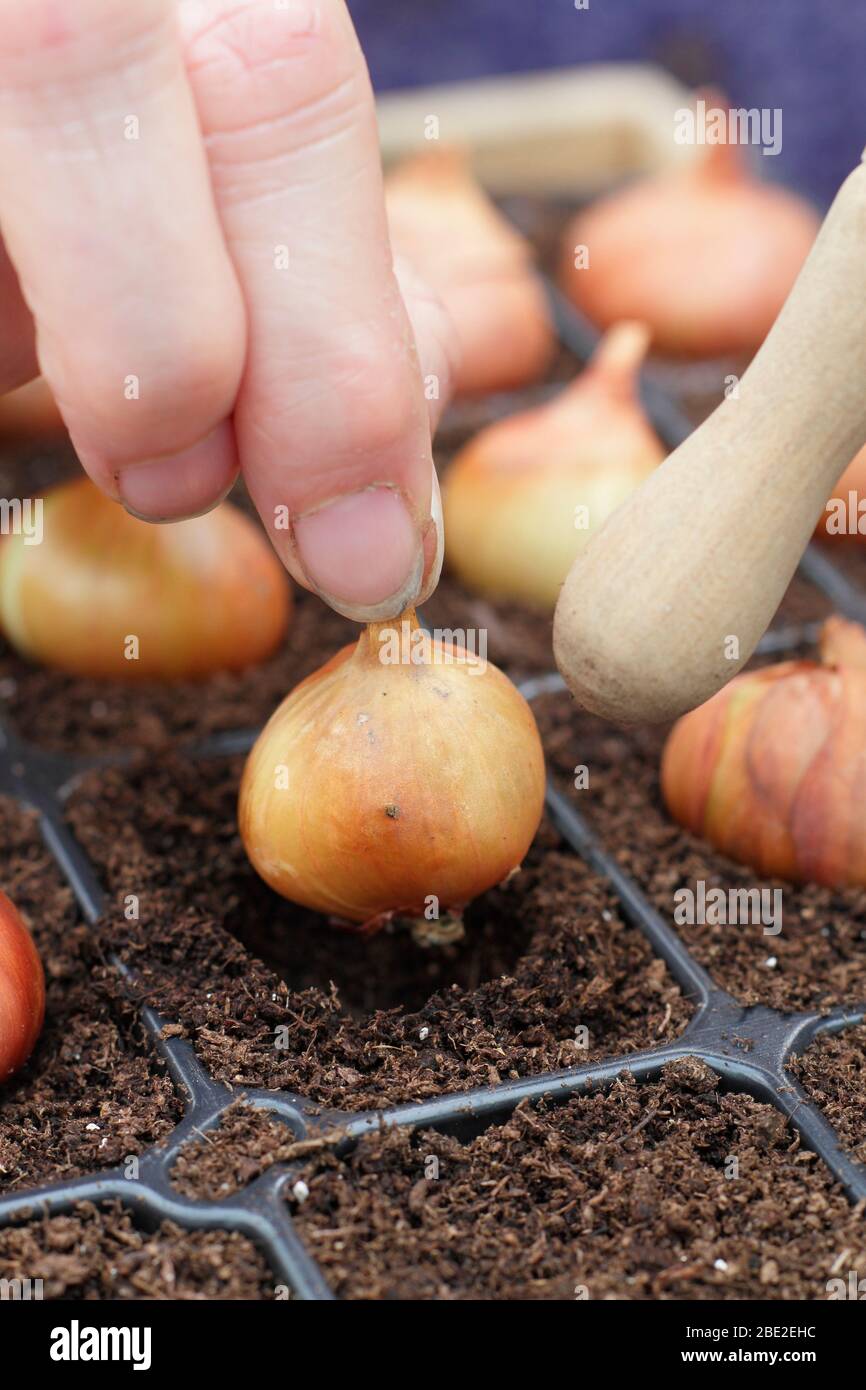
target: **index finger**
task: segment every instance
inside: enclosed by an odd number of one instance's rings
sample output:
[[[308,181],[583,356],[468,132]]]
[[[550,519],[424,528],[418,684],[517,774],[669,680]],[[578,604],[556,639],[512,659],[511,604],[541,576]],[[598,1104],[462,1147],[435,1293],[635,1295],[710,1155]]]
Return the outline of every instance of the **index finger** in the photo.
[[[435,584],[441,559],[441,528],[433,520],[434,478],[427,406],[412,332],[393,270],[386,223],[375,110],[366,66],[343,0],[189,0],[181,8],[187,68],[205,136],[218,212],[247,304],[250,348],[234,421],[244,477],[280,554],[295,577],[343,613],[360,620],[392,616]]]
[[[214,206],[205,154],[181,53],[173,0],[0,0],[0,220],[3,236],[35,324],[39,363],[63,413],[82,463],[96,483],[135,512],[166,518],[191,514],[213,504],[234,478],[237,464],[230,418],[243,365],[245,334],[243,303]]]

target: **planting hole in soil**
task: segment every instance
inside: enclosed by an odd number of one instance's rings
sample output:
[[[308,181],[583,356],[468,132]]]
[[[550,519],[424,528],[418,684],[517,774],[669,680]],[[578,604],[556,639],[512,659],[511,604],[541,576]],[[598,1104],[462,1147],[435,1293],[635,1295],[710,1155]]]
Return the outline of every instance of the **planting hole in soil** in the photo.
[[[105,917],[103,938],[138,970],[148,998],[165,1018],[177,1019],[217,1077],[231,1083],[289,1087],[326,1104],[352,1109],[422,1099],[448,1087],[487,1084],[675,1036],[692,1010],[640,937],[624,922],[615,897],[580,861],[562,852],[553,829],[544,826],[520,874],[470,905],[465,936],[458,944],[420,949],[401,928],[363,942],[276,896],[253,872],[239,841],[235,819],[239,760],[190,761],[165,755],[156,769],[149,758],[131,767],[91,774],[75,788],[66,807],[69,820],[100,872],[118,909]],[[140,921],[126,922],[119,905],[130,892],[139,897]]]

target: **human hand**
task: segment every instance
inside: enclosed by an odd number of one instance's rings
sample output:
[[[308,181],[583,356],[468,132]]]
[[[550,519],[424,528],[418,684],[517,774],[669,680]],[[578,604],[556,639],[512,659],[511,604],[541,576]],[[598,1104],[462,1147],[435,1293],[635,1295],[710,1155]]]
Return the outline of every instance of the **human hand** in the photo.
[[[366,65],[342,0],[0,0],[0,222],[5,250],[0,247],[0,391],[18,385],[41,370],[53,390],[84,468],[105,492],[147,520],[172,520],[199,513],[220,501],[241,471],[272,540],[293,578],[357,621],[391,616],[430,593],[441,567],[442,523],[430,442],[431,418],[448,396],[450,347],[445,312],[405,268],[395,273],[388,243],[374,106]],[[426,400],[424,381],[438,383],[437,400]]]

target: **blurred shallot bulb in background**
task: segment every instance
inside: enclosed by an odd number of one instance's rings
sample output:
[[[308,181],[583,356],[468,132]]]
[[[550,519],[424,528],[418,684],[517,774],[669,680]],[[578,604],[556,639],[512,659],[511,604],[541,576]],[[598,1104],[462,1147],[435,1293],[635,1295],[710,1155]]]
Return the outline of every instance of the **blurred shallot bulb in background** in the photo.
[[[648,176],[593,203],[574,218],[563,236],[559,281],[575,305],[603,330],[622,318],[637,318],[649,324],[654,351],[672,357],[706,357],[750,355],[759,347],[778,314],[813,243],[820,220],[805,200],[780,187],[761,181],[752,170],[749,151],[736,144],[707,144],[697,162],[687,168]]]
[[[78,675],[129,680],[199,678],[217,671],[239,669],[262,661],[273,652],[285,633],[292,604],[287,576],[261,530],[228,502],[200,518],[160,526],[140,521],[105,496],[87,479],[80,477],[27,504],[26,526],[0,539],[0,628],[21,656]]]
[[[862,544],[866,543],[866,446],[856,454],[837,484],[819,521],[818,534],[833,541],[848,539]]]
[[[0,395],[0,439],[22,440],[54,437],[65,434],[65,426],[53,396],[44,378],[39,377],[22,386]]]
[[[587,539],[664,458],[666,453],[645,415],[638,396],[638,373],[647,349],[649,332],[639,323],[621,323],[606,335],[586,369],[548,403],[498,421],[482,431],[460,452],[445,475],[443,487],[447,563],[467,587],[495,598],[516,600],[551,610],[574,558]]]
[[[676,722],[664,749],[661,771],[662,792],[672,817],[734,860],[750,865],[761,874],[831,886],[866,886],[866,633],[858,626],[834,617],[823,628],[820,662],[793,661],[742,674],[707,702]]]
[[[554,340],[545,292],[534,270],[529,245],[496,209],[472,174],[468,158],[452,148],[419,154],[396,167],[386,179],[386,204],[393,251],[407,260],[445,305],[453,324],[459,352],[454,387],[458,396],[474,396],[517,388],[541,377],[552,356]]]

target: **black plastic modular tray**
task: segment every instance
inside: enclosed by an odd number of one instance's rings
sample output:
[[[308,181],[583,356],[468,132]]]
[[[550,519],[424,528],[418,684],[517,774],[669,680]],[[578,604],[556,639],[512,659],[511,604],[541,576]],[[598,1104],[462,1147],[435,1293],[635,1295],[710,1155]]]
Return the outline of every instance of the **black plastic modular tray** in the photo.
[[[170,1170],[182,1146],[218,1124],[221,1116],[239,1097],[284,1121],[298,1142],[340,1130],[337,1152],[345,1152],[362,1136],[384,1126],[431,1128],[466,1138],[507,1117],[520,1101],[561,1100],[609,1085],[624,1071],[641,1081],[657,1079],[665,1065],[684,1056],[702,1059],[727,1085],[777,1107],[838,1179],[853,1202],[866,1200],[866,1168],[847,1154],[836,1131],[785,1066],[790,1056],[803,1052],[819,1035],[838,1032],[866,1020],[866,1008],[788,1014],[763,1006],[743,1007],[713,980],[550,779],[545,800],[550,817],[573,850],[611,883],[629,920],[641,931],[696,1008],[678,1041],[622,1056],[380,1111],[348,1112],[325,1110],[293,1092],[250,1088],[236,1091],[212,1078],[187,1041],[162,1035],[166,1022],[147,1006],[141,1009],[142,1022],[184,1098],[184,1115],[169,1137],[139,1154],[136,1179],[117,1168],[0,1197],[0,1226],[68,1211],[83,1200],[99,1205],[117,1199],[148,1229],[169,1218],[183,1228],[237,1231],[249,1237],[266,1255],[276,1281],[300,1300],[333,1300],[335,1296],[293,1225],[288,1200],[302,1163],[275,1164],[230,1198],[218,1201],[190,1199],[173,1188]],[[38,811],[45,842],[73,890],[86,920],[93,925],[103,913],[104,898],[96,873],[65,821],[62,804],[78,777],[88,769],[124,762],[124,755],[80,759],[48,753],[22,741],[0,723],[0,792]],[[822,590],[845,616],[866,623],[866,599],[822,553],[810,546],[801,564],[801,574]],[[597,342],[597,333],[547,283],[560,341],[585,362]],[[676,406],[653,382],[644,382],[644,401],[662,439],[673,449],[692,428]],[[191,759],[246,752],[257,732],[238,731],[217,736],[188,750]],[[759,649],[766,654],[788,652],[815,636],[810,627],[768,632]],[[522,692],[530,700],[565,687],[558,674],[523,681]],[[110,956],[111,963],[128,978],[127,966]]]

